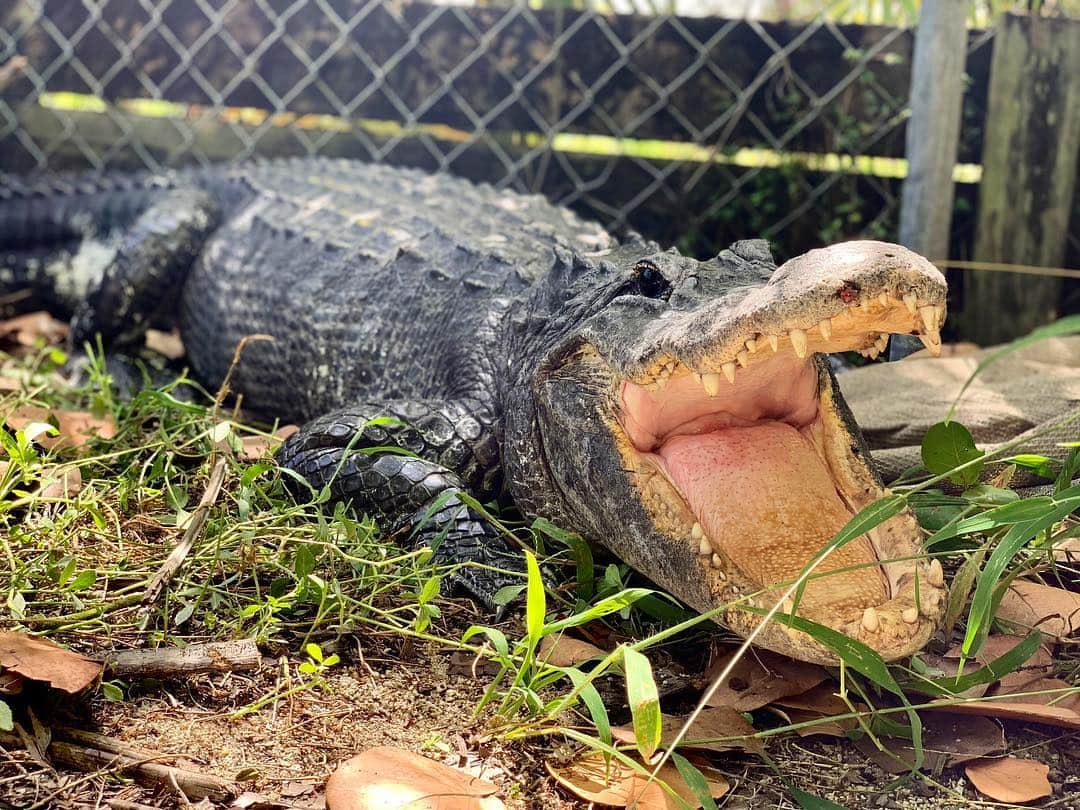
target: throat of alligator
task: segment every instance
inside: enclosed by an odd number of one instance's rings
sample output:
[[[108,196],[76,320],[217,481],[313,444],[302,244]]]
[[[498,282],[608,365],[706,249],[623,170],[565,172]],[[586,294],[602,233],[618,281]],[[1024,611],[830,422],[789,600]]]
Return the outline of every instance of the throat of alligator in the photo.
[[[849,441],[840,422],[824,409],[819,392],[819,373],[812,360],[780,355],[742,370],[736,383],[726,386],[715,396],[708,396],[691,374],[671,378],[661,396],[628,382],[623,389],[625,428],[644,468],[651,468],[670,485],[669,500],[677,497],[693,519],[691,534],[703,556],[716,557],[716,569],[732,564],[746,581],[761,588],[793,580],[854,513],[857,495],[848,491],[853,485],[851,471],[834,469],[842,463],[828,448],[829,441]],[[825,610],[856,616],[889,600],[891,587],[871,539],[865,535],[830,554],[818,568],[806,588],[799,613],[811,618]]]

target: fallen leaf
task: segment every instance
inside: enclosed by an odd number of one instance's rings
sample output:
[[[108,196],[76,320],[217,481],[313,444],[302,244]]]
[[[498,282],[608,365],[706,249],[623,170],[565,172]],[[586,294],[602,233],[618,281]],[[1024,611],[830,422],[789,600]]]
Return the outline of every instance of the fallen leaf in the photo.
[[[1036,629],[1045,635],[1055,639],[1064,639],[1076,633],[1080,627],[1080,595],[1063,589],[1027,580],[1015,580],[1009,587],[1002,599],[996,614],[997,619],[1026,628]]]
[[[56,345],[61,343],[67,338],[69,331],[68,325],[55,319],[45,311],[36,311],[0,321],[0,340],[16,343],[21,346],[33,347],[39,338],[47,345]]]
[[[1055,561],[1060,564],[1067,565],[1080,565],[1080,537],[1069,537],[1055,543],[1053,547],[1053,556]]]
[[[79,467],[71,465],[64,465],[45,470],[42,474],[42,481],[38,496],[45,499],[64,499],[71,498],[83,489],[83,481]]]
[[[368,750],[342,763],[326,783],[325,795],[327,810],[371,810],[407,807],[411,810],[497,810],[505,806],[494,794],[499,790],[496,786],[409,751],[392,747],[376,747]]]
[[[960,717],[939,712],[919,712],[923,723],[923,743],[924,755],[923,770],[937,772],[944,767],[952,767],[977,758],[1004,752],[1006,743],[1003,731],[999,724],[985,717]],[[863,737],[855,744],[866,756],[885,771],[896,774],[909,771],[915,762],[915,750],[903,742],[888,746],[888,752],[878,750],[869,737]]]
[[[1010,696],[1010,702],[1028,703],[1054,706],[1070,710],[1080,715],[1080,691],[1064,680],[1051,677],[1037,677],[1019,684],[1010,691],[1001,691],[1000,685],[994,694],[1006,694]],[[1062,690],[1075,690],[1070,693]],[[1038,694],[1043,691],[1047,694]]]
[[[662,789],[655,781],[649,782],[646,776],[613,758],[608,764],[600,752],[591,752],[564,766],[557,767],[548,762],[545,768],[559,784],[584,801],[625,808],[631,804],[638,810],[673,810],[684,807]],[[692,808],[701,808],[700,803],[672,763],[665,763],[659,772],[658,779],[664,782]],[[709,768],[705,774],[710,794],[714,798],[720,798],[728,792],[731,785],[719,774]]]
[[[824,682],[800,694],[782,698],[775,701],[775,705],[783,708],[792,724],[823,720],[825,718],[849,713],[851,709],[836,693],[835,685]],[[837,737],[846,737],[848,732],[858,727],[858,722],[854,717],[826,722],[818,722],[811,726],[796,729],[796,733],[803,736],[823,735]],[[866,708],[859,704],[855,704],[856,709]]]
[[[102,672],[102,664],[65,649],[48,640],[8,631],[0,631],[0,667],[14,672],[29,680],[46,682],[55,688],[73,695],[92,685]]]
[[[11,392],[20,390],[22,387],[22,383],[19,379],[4,376],[0,376],[0,392]]]
[[[178,329],[173,329],[170,333],[150,328],[145,331],[145,344],[147,348],[172,360],[178,359],[184,356],[185,349]]]
[[[1048,780],[1049,766],[1032,760],[1009,757],[997,759],[982,760],[966,764],[965,771],[968,778],[981,793],[996,801],[1014,803],[1025,803],[1050,796],[1052,791]]]
[[[538,658],[553,666],[564,667],[573,666],[593,658],[606,656],[606,652],[595,645],[583,640],[563,634],[556,636],[552,635],[546,636],[542,639],[539,647]]]
[[[738,711],[752,711],[781,698],[803,693],[825,680],[826,671],[817,665],[799,662],[765,650],[753,650],[745,655],[737,662],[729,675],[708,701],[709,706],[728,706]],[[710,683],[717,678],[735,653],[732,652],[714,661],[706,675]]]
[[[61,447],[81,447],[96,436],[105,439],[112,439],[116,433],[115,423],[109,418],[98,418],[88,412],[59,410],[52,411],[32,405],[23,405],[8,413],[4,419],[12,430],[20,430],[32,423],[55,423],[59,433],[52,435],[43,433],[35,438],[35,442],[46,449]]]
[[[682,748],[717,751],[742,750],[761,754],[764,749],[762,741],[754,736],[756,729],[740,712],[726,706],[704,708],[678,746]],[[661,747],[668,747],[686,722],[686,716],[661,715]],[[613,737],[621,742],[633,745],[636,741],[632,726],[618,726],[611,729]]]
[[[270,457],[277,449],[284,440],[300,429],[295,425],[287,425],[279,428],[272,436],[257,435],[251,436],[244,436],[241,440],[242,448],[238,455],[241,460],[252,461]]]
[[[1010,701],[994,700],[977,700],[951,705],[934,702],[926,704],[926,708],[950,714],[974,715],[1028,721],[1056,727],[1080,730],[1080,713],[1069,709],[1056,706],[1022,702],[1015,700]]]

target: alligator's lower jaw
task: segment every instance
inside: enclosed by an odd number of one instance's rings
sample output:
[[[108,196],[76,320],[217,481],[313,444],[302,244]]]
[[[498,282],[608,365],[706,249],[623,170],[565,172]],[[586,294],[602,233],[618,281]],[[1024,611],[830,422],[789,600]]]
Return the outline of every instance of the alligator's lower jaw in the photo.
[[[733,601],[769,609],[853,514],[883,493],[860,450],[861,444],[835,402],[831,381],[813,356],[804,359],[786,351],[740,370],[738,381],[708,394],[692,373],[675,374],[660,391],[624,381],[621,392],[624,461],[635,471],[638,489],[655,525],[674,545],[691,546],[704,587],[675,590],[708,595],[694,606],[702,610]],[[924,559],[919,530],[910,514],[903,513],[831,554],[815,570],[796,613],[800,616],[857,638],[892,661],[919,649],[935,629],[945,604],[941,567]],[[810,637],[774,621],[757,635],[758,644],[807,660],[832,661],[834,656]],[[761,617],[737,607],[725,613],[724,622],[745,635],[756,627]]]

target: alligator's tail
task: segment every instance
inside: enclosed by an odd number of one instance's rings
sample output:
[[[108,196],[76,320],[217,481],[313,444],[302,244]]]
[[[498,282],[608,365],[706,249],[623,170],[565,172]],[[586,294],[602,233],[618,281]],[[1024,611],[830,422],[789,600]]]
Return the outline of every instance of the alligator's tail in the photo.
[[[163,191],[162,185],[145,174],[106,176],[82,175],[25,179],[0,175],[0,313],[46,309],[61,317],[69,317],[98,281],[113,254],[109,245],[113,235],[128,227]]]

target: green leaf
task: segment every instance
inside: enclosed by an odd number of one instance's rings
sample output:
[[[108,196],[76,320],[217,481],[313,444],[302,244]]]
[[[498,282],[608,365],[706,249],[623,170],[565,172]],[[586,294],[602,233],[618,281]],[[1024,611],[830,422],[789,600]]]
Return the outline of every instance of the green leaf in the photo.
[[[508,641],[504,633],[496,628],[473,625],[466,630],[462,637],[463,644],[480,633],[486,635],[501,658],[505,660],[509,658],[509,646]]]
[[[526,598],[526,633],[533,647],[537,643],[543,634],[544,624],[546,613],[546,596],[542,578],[538,563],[534,555],[530,551],[525,550],[527,573]]]
[[[430,576],[424,583],[418,596],[418,601],[422,604],[429,602],[435,597],[439,590],[441,579],[439,576]]]
[[[0,731],[10,732],[14,729],[12,712],[9,705],[4,701],[0,699]]]
[[[173,618],[173,626],[176,627],[180,626],[187,622],[191,617],[195,609],[195,602],[191,602],[185,604],[175,615]]]
[[[297,547],[294,563],[294,570],[298,577],[302,578],[312,573],[316,566],[316,558],[310,545],[305,543]]]
[[[570,667],[563,670],[579,693],[582,701],[585,705],[596,728],[599,739],[606,745],[612,745],[612,740],[609,718],[603,701],[595,687],[588,679],[587,675],[574,667]]]
[[[320,646],[314,643],[309,643],[305,645],[305,651],[315,662],[322,662],[324,657]]]
[[[637,747],[643,758],[647,761],[661,744],[662,722],[658,691],[648,658],[640,652],[628,647],[623,649],[624,669],[628,699]]]
[[[85,590],[91,587],[96,580],[96,572],[92,570],[85,570],[78,575],[68,586],[68,590],[72,592],[77,592]]]
[[[962,486],[969,486],[977,482],[983,465],[981,462],[965,469],[950,473],[956,468],[980,458],[985,454],[975,446],[973,438],[967,428],[957,422],[941,422],[929,427],[922,444],[922,459],[924,464],[932,474],[941,475],[949,473],[948,478],[952,482]]]
[[[802,810],[846,810],[845,807],[829,800],[801,790],[793,786],[787,788]]]
[[[1010,650],[976,671],[954,678],[944,678],[932,679],[932,683],[940,688],[941,692],[959,694],[975,686],[992,683],[1023,666],[1037,650],[1042,642],[1041,634],[1037,631],[1032,633]],[[923,691],[928,691],[918,684],[913,684],[913,688]]]
[[[676,752],[671,752],[671,758],[678,772],[692,792],[704,810],[717,810],[717,806],[711,795],[707,781],[702,772],[684,757]]]
[[[967,500],[996,505],[1003,505],[1018,501],[1020,496],[1014,490],[996,487],[979,482],[962,493],[962,497]]]
[[[543,631],[544,635],[561,632],[568,628],[582,625],[630,606],[639,599],[654,592],[650,589],[638,588],[630,588],[605,598],[583,611],[552,623],[546,626]]]
[[[119,702],[123,701],[124,697],[122,688],[114,682],[103,681],[100,686],[102,694],[108,701]]]
[[[1033,501],[1039,501],[1041,514],[1034,519],[1015,523],[1001,539],[991,554],[977,582],[969,613],[968,623],[962,647],[963,660],[977,652],[977,641],[987,628],[992,617],[992,604],[997,584],[1005,570],[1019,551],[1038,534],[1059,521],[1080,506],[1080,496],[1054,500],[1052,506],[1046,507],[1044,502],[1051,499],[1032,498],[1002,507],[995,511],[1021,507]]]

